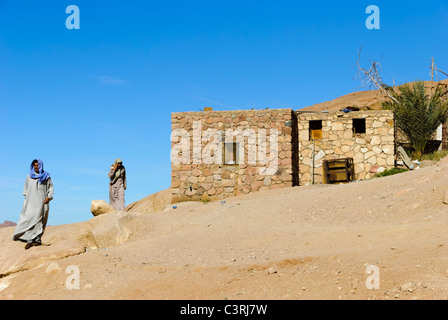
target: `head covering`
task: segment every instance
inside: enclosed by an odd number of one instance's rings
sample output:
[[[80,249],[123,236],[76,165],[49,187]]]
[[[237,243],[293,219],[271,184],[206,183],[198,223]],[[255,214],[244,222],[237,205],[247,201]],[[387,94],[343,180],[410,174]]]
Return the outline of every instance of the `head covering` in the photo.
[[[34,179],[38,179],[40,184],[41,184],[47,180],[49,177],[50,179],[50,175],[48,172],[44,171],[44,168],[43,163],[41,159],[37,159],[37,160],[33,160],[30,166],[30,174],[29,172],[30,177]],[[34,164],[37,161],[38,163],[39,171],[37,174],[34,169]]]

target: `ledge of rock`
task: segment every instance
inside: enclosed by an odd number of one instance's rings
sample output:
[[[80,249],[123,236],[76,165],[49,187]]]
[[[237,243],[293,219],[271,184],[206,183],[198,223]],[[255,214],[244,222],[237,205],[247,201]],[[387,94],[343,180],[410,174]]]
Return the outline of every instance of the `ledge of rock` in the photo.
[[[48,226],[42,238],[44,245],[31,248],[27,250],[24,249],[25,243],[20,241],[13,241],[12,239],[15,227],[5,227],[0,229],[0,278],[17,272],[34,268],[45,262],[62,259],[67,257],[84,253],[88,247],[109,247],[119,245],[127,241],[131,235],[131,229],[128,224],[141,214],[137,212],[127,213],[123,211],[114,211],[107,214],[94,217],[90,220],[78,223],[54,226]]]

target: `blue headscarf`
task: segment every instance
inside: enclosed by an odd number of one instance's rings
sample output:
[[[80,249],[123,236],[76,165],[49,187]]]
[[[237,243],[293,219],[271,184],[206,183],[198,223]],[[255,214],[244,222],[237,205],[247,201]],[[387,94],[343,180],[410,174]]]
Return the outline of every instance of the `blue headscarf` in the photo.
[[[48,172],[44,171],[44,168],[43,163],[41,159],[36,159],[38,160],[33,160],[33,161],[30,166],[30,174],[29,172],[30,177],[34,179],[38,179],[41,184],[49,178],[50,178],[50,174]],[[34,162],[37,161],[38,163],[39,169],[39,173],[37,174],[34,169]]]

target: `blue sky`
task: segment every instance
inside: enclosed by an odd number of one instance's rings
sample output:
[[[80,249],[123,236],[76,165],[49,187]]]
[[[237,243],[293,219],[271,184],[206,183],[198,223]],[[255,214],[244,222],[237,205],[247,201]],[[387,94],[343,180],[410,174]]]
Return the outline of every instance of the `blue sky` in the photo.
[[[54,225],[84,221],[91,218],[90,207],[91,200],[98,199],[108,200],[108,169],[116,157],[121,157],[128,172],[127,204],[139,200],[152,193],[168,188],[170,184],[170,116],[172,112],[197,111],[209,106],[217,110],[236,110],[270,108],[289,108],[298,109],[360,90],[360,81],[355,79],[358,49],[363,46],[362,64],[368,66],[369,59],[380,60],[383,56],[383,77],[388,82],[401,83],[429,79],[429,60],[432,56],[441,70],[448,70],[448,49],[446,30],[448,7],[446,0],[416,1],[266,1],[262,0],[190,1],[26,1],[0,0],[0,223],[5,220],[18,221],[23,200],[22,191],[31,160],[39,157],[54,180],[55,194],[51,204],[49,224]],[[373,4],[380,8],[381,30],[366,29],[366,8]],[[77,5],[80,11],[80,30],[67,30],[65,23],[68,15],[65,10],[68,5]]]

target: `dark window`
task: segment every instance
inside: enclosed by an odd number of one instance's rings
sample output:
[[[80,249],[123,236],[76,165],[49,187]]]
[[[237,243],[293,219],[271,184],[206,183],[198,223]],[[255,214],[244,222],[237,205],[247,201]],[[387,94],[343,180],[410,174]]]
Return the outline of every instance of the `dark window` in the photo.
[[[366,132],[366,119],[353,119],[353,133],[356,134],[365,134]]]
[[[309,123],[309,139],[312,140],[322,139],[322,120],[311,120]]]

